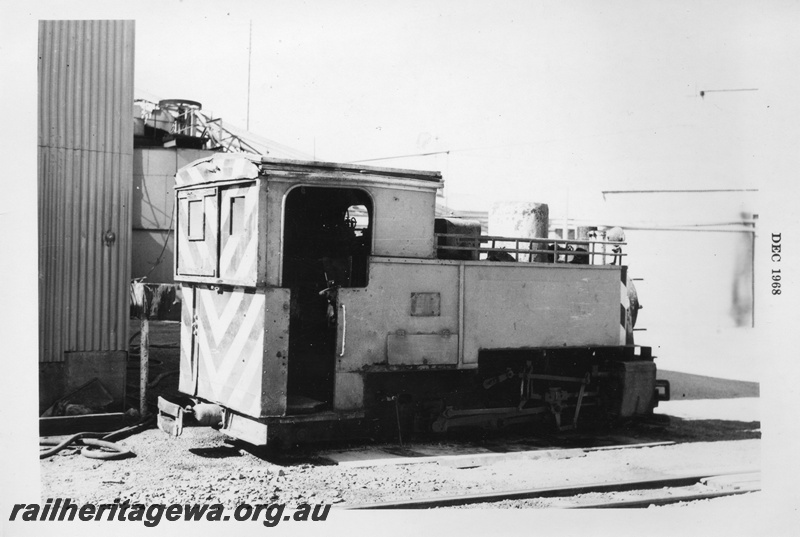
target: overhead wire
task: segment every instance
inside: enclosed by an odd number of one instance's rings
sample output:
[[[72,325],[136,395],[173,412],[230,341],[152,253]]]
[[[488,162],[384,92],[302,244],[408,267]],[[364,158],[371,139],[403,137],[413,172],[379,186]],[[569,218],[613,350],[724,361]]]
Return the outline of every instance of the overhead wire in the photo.
[[[495,149],[541,145],[560,142],[567,142],[577,140],[599,138],[644,132],[649,132],[690,126],[683,124],[678,124],[655,128],[652,127],[593,134],[582,136],[575,136],[525,142],[456,148],[438,151],[407,154],[383,157],[378,157],[348,161],[347,162],[353,164],[375,161],[422,157],[444,154],[479,151]]]
[[[157,266],[161,264],[170,238],[173,232],[173,228],[174,218],[176,211],[176,204],[173,204],[173,209],[171,213],[170,221],[164,241],[162,248],[157,258],[146,275],[140,278],[136,278],[135,281],[144,281],[150,276]]]

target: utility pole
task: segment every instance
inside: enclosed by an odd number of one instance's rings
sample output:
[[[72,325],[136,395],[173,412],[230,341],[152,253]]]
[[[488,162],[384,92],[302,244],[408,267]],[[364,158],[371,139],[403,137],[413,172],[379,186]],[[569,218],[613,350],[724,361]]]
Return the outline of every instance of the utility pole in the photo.
[[[251,82],[251,68],[252,46],[252,19],[250,19],[249,28],[249,34],[248,57],[248,72],[247,95],[247,109],[246,128],[249,132],[250,128],[249,126],[250,114],[250,104]]]

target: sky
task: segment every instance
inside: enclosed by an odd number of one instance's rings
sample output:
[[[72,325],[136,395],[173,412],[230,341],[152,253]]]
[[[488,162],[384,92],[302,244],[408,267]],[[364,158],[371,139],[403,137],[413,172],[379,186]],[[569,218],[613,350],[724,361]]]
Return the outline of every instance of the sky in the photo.
[[[520,200],[548,202],[549,196],[562,201],[567,188],[576,200],[582,191],[665,188],[758,188],[782,184],[798,165],[795,148],[798,125],[800,78],[792,65],[800,50],[797,2],[565,2],[499,1],[365,2],[320,2],[204,3],[209,8],[188,10],[188,3],[168,2],[137,18],[136,89],[143,95],[200,100],[208,112],[322,160],[349,161],[449,151],[430,156],[374,161],[370,164],[442,170],[445,176],[448,204],[458,209],[486,209],[495,201]]]
[[[37,2],[37,8],[13,8],[33,30],[37,18],[131,18],[136,20],[135,96],[148,99],[179,98],[201,101],[206,112],[320,160],[349,162],[407,155],[431,155],[370,161],[374,165],[440,170],[444,174],[447,205],[456,209],[487,210],[498,201],[548,202],[556,215],[590,215],[601,190],[684,188],[781,188],[800,164],[795,147],[800,128],[800,77],[793,63],[800,54],[800,4],[795,1],[555,1],[545,0],[269,1],[145,1],[137,2]]]

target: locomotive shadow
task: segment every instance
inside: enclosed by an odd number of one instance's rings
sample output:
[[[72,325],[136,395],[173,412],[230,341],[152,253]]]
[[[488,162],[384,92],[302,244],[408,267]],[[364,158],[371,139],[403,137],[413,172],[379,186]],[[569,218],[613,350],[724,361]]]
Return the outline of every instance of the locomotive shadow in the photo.
[[[641,433],[646,435],[654,441],[672,441],[678,443],[726,441],[753,439],[761,439],[761,426],[760,421],[746,421],[715,419],[687,419],[669,416],[669,424],[663,428]],[[644,428],[641,425],[636,427],[639,431]]]
[[[233,449],[239,449],[272,464],[286,467],[306,465],[318,466],[339,464],[338,455],[353,456],[364,462],[398,458],[423,460],[442,455],[512,454],[516,452],[561,449],[581,449],[665,442],[684,443],[761,439],[760,422],[713,419],[685,419],[660,414],[654,421],[629,423],[612,428],[587,427],[579,431],[522,433],[514,430],[494,431],[461,431],[444,435],[416,435],[401,445],[397,442],[354,441],[334,441],[295,446],[289,450],[254,446],[235,440],[227,440]]]
[[[219,446],[196,448],[189,448],[188,451],[193,454],[204,458],[217,459],[236,457],[241,457],[242,455],[240,446],[230,445],[222,445],[224,446]]]
[[[465,446],[471,444],[493,452],[511,452],[523,450],[570,449],[591,448],[665,442],[685,443],[761,439],[760,422],[716,419],[687,419],[665,415],[658,415],[652,420],[631,422],[613,427],[589,426],[575,431],[528,434],[506,433],[500,432],[469,437],[464,434],[449,439]]]

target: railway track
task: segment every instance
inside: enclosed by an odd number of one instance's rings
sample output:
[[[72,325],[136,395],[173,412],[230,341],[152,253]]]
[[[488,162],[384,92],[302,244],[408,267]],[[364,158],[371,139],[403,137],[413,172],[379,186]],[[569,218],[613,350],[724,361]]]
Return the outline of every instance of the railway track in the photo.
[[[552,507],[569,508],[643,508],[651,506],[711,499],[760,491],[760,473],[757,469],[722,473],[697,473],[680,476],[658,477],[634,480],[502,491],[495,491],[464,495],[436,497],[342,507],[350,509],[368,510],[385,509],[425,509],[458,507],[482,504],[498,504],[502,502],[519,501],[547,498],[571,498],[573,503],[554,505]],[[648,497],[620,498],[611,493],[637,493],[641,491],[652,491],[660,489],[655,495],[651,493]],[[599,493],[612,496],[601,500],[581,499],[582,495]]]

